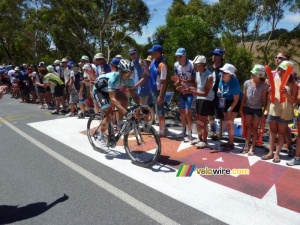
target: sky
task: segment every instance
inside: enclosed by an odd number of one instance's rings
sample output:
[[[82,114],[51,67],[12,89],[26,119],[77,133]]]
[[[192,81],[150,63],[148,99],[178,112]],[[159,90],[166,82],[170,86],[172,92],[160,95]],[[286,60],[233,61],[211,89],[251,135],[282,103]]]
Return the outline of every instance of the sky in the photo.
[[[149,36],[150,38],[154,33],[157,27],[166,24],[165,19],[166,13],[167,15],[168,8],[170,8],[173,1],[171,0],[144,0],[144,1],[147,5],[149,7],[150,13],[151,14],[153,15],[149,23],[146,27],[143,27],[143,34],[142,36],[136,35],[134,37],[139,44],[146,44]],[[299,24],[300,20],[300,13],[295,14],[286,10],[285,18],[281,20],[277,26],[277,29],[283,28],[289,30],[289,31]],[[265,24],[261,30],[262,31],[259,32],[264,33],[268,32],[271,28],[271,26],[267,24]],[[208,0],[205,2],[210,3],[214,3],[219,1],[217,0]],[[190,1],[186,0],[185,0],[186,3]]]

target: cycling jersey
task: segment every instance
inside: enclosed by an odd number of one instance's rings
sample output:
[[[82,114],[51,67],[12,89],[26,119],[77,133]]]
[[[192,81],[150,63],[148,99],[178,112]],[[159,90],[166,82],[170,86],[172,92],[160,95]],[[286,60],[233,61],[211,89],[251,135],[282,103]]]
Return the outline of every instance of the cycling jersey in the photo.
[[[112,72],[100,76],[96,78],[94,88],[93,86],[93,91],[96,90],[103,92],[107,92],[111,90],[117,90],[121,88],[119,87],[125,86],[129,87],[133,87],[134,86],[134,82],[132,78],[129,78],[129,79],[125,81],[121,81],[120,78],[119,72]]]

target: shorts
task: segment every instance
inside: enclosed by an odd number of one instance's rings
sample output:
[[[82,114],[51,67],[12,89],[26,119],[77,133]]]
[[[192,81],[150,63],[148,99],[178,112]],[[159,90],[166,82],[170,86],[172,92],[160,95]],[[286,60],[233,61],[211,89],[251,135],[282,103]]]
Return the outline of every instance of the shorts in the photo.
[[[190,110],[192,109],[192,105],[194,97],[194,95],[192,94],[180,94],[179,101],[179,109],[185,109]]]
[[[73,103],[77,104],[79,101],[78,93],[77,93],[76,89],[71,89],[70,98],[69,102],[72,103]]]
[[[109,94],[107,92],[97,91],[99,90],[94,90],[93,92],[93,96],[94,98],[97,102],[99,106],[102,111],[110,107],[110,103]]]
[[[165,116],[165,112],[164,101],[163,103],[159,105],[157,102],[157,99],[160,93],[160,90],[155,90],[157,91],[153,91],[152,94],[154,101],[155,110],[157,115],[160,116]]]
[[[63,97],[64,95],[64,91],[65,85],[63,84],[64,85],[59,85],[55,86],[54,91],[54,96],[57,97]]]
[[[45,89],[46,92],[51,92],[51,90],[49,86],[48,85]]]
[[[225,108],[222,109],[223,112],[228,112],[228,108],[230,107],[233,102],[234,101],[229,100],[225,100]],[[232,109],[231,108],[231,112],[239,113],[239,112],[241,101],[239,100],[235,107]]]
[[[220,119],[222,120],[224,119],[224,115],[222,110],[223,109],[219,108],[219,98],[217,97],[215,97],[212,102],[213,104],[213,113],[210,115],[208,116],[215,116],[216,119]]]
[[[276,122],[282,124],[289,124],[290,120],[284,120],[279,117],[274,116],[270,115],[268,115],[267,120],[267,122]]]
[[[254,117],[258,118],[262,117],[262,109],[254,109],[244,106],[244,114],[246,115],[250,115]]]
[[[213,115],[214,111],[213,105],[212,101],[207,100],[203,99],[197,99],[196,102],[196,113],[201,116],[204,116]]]

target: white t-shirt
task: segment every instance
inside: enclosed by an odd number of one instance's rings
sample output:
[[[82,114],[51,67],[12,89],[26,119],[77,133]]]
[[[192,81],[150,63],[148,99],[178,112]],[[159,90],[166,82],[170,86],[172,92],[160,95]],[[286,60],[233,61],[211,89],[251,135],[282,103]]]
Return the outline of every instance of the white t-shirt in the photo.
[[[157,76],[156,80],[156,84],[157,90],[160,90],[161,80],[166,80],[167,76],[167,69],[165,63],[164,66],[163,64],[161,68],[161,72],[160,76]]]

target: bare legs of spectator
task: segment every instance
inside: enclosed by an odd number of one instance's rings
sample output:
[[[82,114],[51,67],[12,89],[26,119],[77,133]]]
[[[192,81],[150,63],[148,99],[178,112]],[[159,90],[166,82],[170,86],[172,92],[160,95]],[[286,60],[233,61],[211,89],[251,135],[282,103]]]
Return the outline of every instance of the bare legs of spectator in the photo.
[[[228,144],[233,145],[234,143],[234,119],[236,118],[237,114],[236,112],[224,112],[224,116],[226,125],[226,127],[228,134]],[[220,125],[221,127],[221,122]]]

